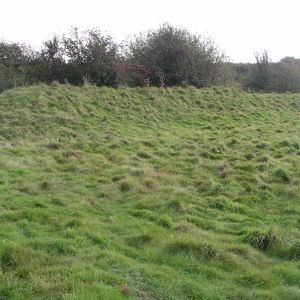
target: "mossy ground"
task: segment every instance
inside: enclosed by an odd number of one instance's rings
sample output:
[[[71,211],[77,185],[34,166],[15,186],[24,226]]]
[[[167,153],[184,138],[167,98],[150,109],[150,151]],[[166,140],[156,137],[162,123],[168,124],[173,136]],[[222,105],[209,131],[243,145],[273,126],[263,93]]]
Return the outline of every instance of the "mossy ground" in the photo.
[[[198,90],[190,88],[144,89],[55,86],[49,87],[44,85],[7,91],[0,95],[0,299],[258,299],[300,299],[300,95],[286,94],[254,94],[228,88],[215,88]]]

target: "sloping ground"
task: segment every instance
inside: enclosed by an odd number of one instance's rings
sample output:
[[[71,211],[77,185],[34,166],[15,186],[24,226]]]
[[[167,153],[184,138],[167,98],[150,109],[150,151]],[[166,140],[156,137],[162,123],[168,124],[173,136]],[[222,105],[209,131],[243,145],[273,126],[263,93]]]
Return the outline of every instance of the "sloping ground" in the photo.
[[[300,95],[284,94],[251,94],[232,89],[130,89],[126,88],[114,89],[90,87],[78,88],[67,86],[37,86],[8,91],[0,95],[0,299],[255,299],[300,299]]]

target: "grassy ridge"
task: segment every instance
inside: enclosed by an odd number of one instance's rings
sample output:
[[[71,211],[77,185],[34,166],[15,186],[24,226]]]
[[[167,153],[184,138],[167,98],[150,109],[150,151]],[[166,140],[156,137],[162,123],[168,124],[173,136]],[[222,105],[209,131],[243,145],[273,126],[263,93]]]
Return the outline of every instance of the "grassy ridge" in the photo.
[[[233,89],[220,88],[199,90],[178,88],[162,89],[116,89],[89,87],[79,88],[68,86],[39,86],[8,91],[0,95],[0,263],[0,299],[27,299],[31,298],[78,299],[300,299],[300,287],[300,95],[284,94],[252,94]]]

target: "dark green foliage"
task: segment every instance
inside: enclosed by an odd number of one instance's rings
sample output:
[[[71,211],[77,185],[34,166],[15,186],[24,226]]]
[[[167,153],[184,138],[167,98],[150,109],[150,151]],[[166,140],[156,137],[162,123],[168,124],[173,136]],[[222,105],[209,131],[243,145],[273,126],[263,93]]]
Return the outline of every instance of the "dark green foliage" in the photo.
[[[272,62],[269,57],[266,51],[261,54],[256,54],[256,64],[245,64],[241,63],[237,64],[225,63],[227,72],[228,74],[223,74],[223,78],[225,76],[229,78],[225,84],[230,85],[239,85],[244,88],[259,91],[289,92],[296,93],[300,93],[300,60],[293,57],[286,57],[277,62]]]
[[[32,57],[32,61],[31,65],[27,66],[29,75],[36,82],[51,83],[55,81],[60,83],[64,83],[70,75],[69,74],[68,66],[66,60],[65,51],[61,44],[61,40],[56,35],[53,38],[43,43],[43,47],[40,52],[35,53],[35,57]]]
[[[261,91],[267,91],[269,87],[271,79],[270,64],[270,59],[268,54],[265,50],[261,55],[257,54],[255,56],[256,61],[256,65],[254,67],[250,85],[256,90]]]
[[[117,62],[117,53],[118,49],[116,44],[115,44],[110,36],[102,35],[100,31],[96,30],[89,30],[81,34],[76,28],[71,35],[63,38],[62,43],[64,53],[67,57],[67,71],[66,80],[70,83],[78,85],[84,83],[84,81],[90,82],[98,86],[106,85],[107,86],[117,86],[118,82],[117,73],[115,69],[115,65]]]
[[[82,32],[77,29],[72,29],[69,35],[56,36],[44,42],[40,50],[34,50],[29,46],[16,43],[0,42],[0,92],[13,87],[42,83],[52,84],[54,86],[58,83],[70,83],[76,85],[81,85],[90,83],[100,86],[110,86],[115,87],[119,85],[138,86],[186,86],[204,87],[213,85],[230,86],[237,86],[247,89],[258,91],[290,92],[295,93],[300,92],[300,60],[293,57],[286,57],[278,62],[271,62],[268,53],[256,54],[256,64],[240,63],[236,64],[227,62],[226,58],[220,51],[212,39],[193,34],[184,29],[165,24],[156,30],[151,30],[126,43],[126,47],[115,43],[111,36],[102,34],[98,29],[92,29]],[[221,93],[216,88],[215,93]]]
[[[149,81],[151,85],[160,86],[174,86],[183,85],[181,86],[193,85],[197,87],[202,87],[218,83],[220,71],[219,68],[223,58],[211,39],[205,39],[195,35],[190,34],[188,31],[165,24],[157,30],[151,30],[146,33],[141,35],[129,44],[129,51],[128,55],[130,64],[144,66],[149,73]]]
[[[100,31],[96,30],[88,30],[84,32],[80,32],[75,28],[69,36],[60,37],[56,36],[44,43],[41,51],[33,51],[28,47],[19,44],[0,42],[0,91],[16,86],[27,85],[33,83],[51,83],[54,81],[61,83],[68,82],[77,85],[82,85],[85,83],[92,83],[98,86],[118,86],[118,76],[116,66],[119,60],[118,51],[118,46],[114,42],[110,36],[102,35]]]
[[[34,55],[30,48],[24,45],[15,43],[0,42],[0,92],[7,89],[18,86],[30,84],[33,82],[32,78],[29,73],[29,68],[27,67],[31,64],[33,55]]]

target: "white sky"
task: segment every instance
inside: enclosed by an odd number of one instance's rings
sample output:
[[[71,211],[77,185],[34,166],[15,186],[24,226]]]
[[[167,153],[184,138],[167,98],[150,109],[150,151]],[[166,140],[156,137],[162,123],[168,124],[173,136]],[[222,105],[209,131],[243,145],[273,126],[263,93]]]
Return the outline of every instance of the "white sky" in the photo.
[[[61,34],[68,32],[71,26],[77,26],[83,29],[95,27],[114,37],[116,41],[121,41],[129,35],[133,35],[145,30],[156,28],[162,23],[167,22],[187,29],[192,32],[213,37],[219,46],[233,61],[244,62],[253,61],[253,53],[264,49],[268,50],[273,62],[285,56],[294,56],[300,58],[300,0],[182,0],[79,0],[0,0],[0,39],[29,43],[36,46],[55,33]]]

